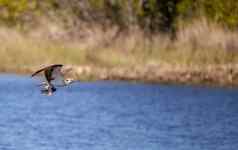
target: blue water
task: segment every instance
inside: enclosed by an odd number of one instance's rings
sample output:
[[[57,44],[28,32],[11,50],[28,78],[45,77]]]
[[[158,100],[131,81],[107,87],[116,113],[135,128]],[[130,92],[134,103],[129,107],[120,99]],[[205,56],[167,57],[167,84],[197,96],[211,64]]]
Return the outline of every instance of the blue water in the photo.
[[[0,76],[0,150],[237,150],[238,146],[238,88],[222,88],[162,85],[150,84],[140,84],[121,82],[104,81],[92,82],[83,82],[75,83],[68,87],[59,88],[53,96],[46,96],[41,94],[38,85],[40,80],[30,78],[27,76],[5,75]]]

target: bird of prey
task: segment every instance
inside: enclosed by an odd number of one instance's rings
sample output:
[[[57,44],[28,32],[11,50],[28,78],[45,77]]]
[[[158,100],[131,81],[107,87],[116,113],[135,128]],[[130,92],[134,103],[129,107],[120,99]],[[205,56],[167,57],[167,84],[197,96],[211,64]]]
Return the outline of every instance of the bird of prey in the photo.
[[[56,89],[54,85],[53,85],[51,81],[55,80],[58,77],[64,77],[64,75],[62,71],[62,69],[63,65],[61,64],[52,64],[54,65],[50,65],[40,69],[35,72],[30,76],[33,77],[41,72],[44,72],[44,74],[46,81],[41,85],[45,88],[42,91],[42,93],[49,95],[53,95],[51,94],[56,91]],[[73,79],[68,78],[63,80],[65,86],[66,85],[71,84],[73,81]]]

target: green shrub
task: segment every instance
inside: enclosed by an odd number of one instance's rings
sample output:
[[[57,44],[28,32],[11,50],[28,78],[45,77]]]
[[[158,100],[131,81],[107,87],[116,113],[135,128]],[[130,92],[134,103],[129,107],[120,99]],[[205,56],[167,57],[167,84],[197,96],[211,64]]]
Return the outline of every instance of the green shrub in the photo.
[[[15,24],[17,22],[21,22],[24,14],[25,16],[26,14],[26,12],[31,10],[35,8],[35,1],[21,0],[0,0],[0,9],[1,13],[0,17],[1,21],[6,23],[9,24]]]
[[[133,26],[139,26],[145,31],[149,31],[150,34],[159,31],[164,31],[168,32],[173,31],[176,27],[176,20],[187,22],[184,20],[192,19],[198,17],[205,17],[209,20],[220,23],[231,28],[238,28],[238,4],[237,0],[165,0],[80,0],[82,1],[74,0],[49,0],[45,1],[39,0],[0,0],[0,19],[2,23],[17,25],[17,24],[27,22],[24,18],[29,18],[29,16],[35,16],[35,14],[46,15],[54,13],[58,18],[65,19],[62,17],[69,17],[74,16],[74,19],[82,20],[88,22],[95,23],[110,23],[118,26],[123,29]],[[34,19],[29,20],[34,22]]]
[[[184,19],[192,19],[195,17],[205,17],[211,21],[219,23],[230,28],[237,28],[238,26],[238,4],[237,0],[195,0],[197,1],[191,0],[181,0],[179,4],[178,2],[177,8],[179,16],[180,16]]]

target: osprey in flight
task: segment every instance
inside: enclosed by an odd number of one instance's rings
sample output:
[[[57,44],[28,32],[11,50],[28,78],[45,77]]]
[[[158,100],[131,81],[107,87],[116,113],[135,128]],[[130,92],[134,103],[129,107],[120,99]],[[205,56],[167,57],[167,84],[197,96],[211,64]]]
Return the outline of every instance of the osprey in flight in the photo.
[[[55,86],[50,82],[54,80],[58,77],[64,77],[64,75],[62,71],[62,69],[63,65],[61,64],[52,64],[54,65],[47,66],[38,70],[31,75],[33,77],[39,73],[42,72],[44,72],[44,77],[45,75],[46,82],[43,82],[44,90],[43,88],[42,93],[49,95],[53,95],[51,94],[56,91],[56,90]],[[63,79],[64,85],[67,85],[73,82],[73,79]]]

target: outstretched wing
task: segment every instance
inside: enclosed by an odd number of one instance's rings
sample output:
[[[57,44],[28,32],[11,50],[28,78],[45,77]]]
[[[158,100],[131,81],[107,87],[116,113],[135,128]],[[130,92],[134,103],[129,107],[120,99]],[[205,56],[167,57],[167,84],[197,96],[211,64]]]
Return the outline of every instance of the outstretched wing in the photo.
[[[53,68],[53,73],[55,69],[56,71],[57,69],[57,73],[59,69],[60,70],[63,66],[62,64],[52,64],[54,65],[47,66],[38,70],[31,75],[31,77],[32,77],[43,71],[44,71],[50,68]]]

